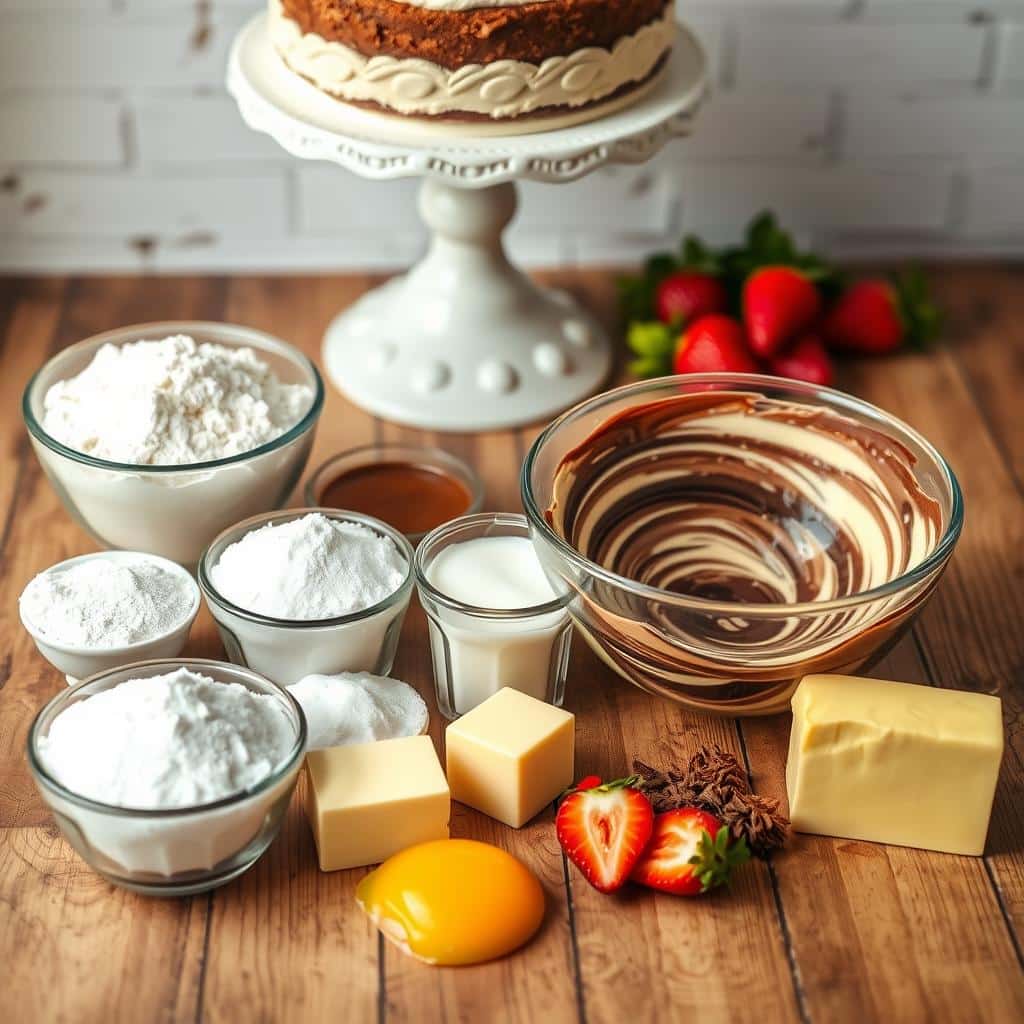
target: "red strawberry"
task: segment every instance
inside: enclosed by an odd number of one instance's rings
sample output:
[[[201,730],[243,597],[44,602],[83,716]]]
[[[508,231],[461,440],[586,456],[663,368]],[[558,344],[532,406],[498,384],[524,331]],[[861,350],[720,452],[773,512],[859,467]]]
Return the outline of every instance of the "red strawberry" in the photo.
[[[575,790],[585,790],[599,787],[602,782],[601,778],[596,775],[588,775],[584,777],[571,788]]]
[[[726,883],[732,870],[750,858],[746,840],[732,841],[728,831],[714,815],[693,807],[683,807],[656,816],[653,833],[647,848],[631,874],[631,880],[654,889],[684,895],[697,895]]]
[[[852,284],[838,299],[825,318],[823,328],[826,342],[835,349],[864,354],[883,354],[899,349],[906,341],[923,343],[929,340],[938,328],[938,313],[928,300],[925,282],[919,274],[909,273],[895,284],[883,279],[868,279]]]
[[[558,839],[569,858],[583,873],[592,886],[602,892],[611,892],[620,888],[627,880],[651,836],[654,817],[650,802],[636,786],[640,780],[636,775],[585,790],[576,789],[563,799],[556,816],[556,830]]]
[[[741,324],[735,319],[723,314],[711,314],[700,318],[687,327],[679,339],[674,359],[674,371],[678,374],[721,371],[755,373],[759,369],[748,349]]]
[[[724,312],[728,307],[728,295],[722,282],[713,275],[696,271],[682,270],[671,274],[660,282],[655,292],[655,311],[659,320],[667,324],[682,322],[687,323],[706,314]]]
[[[817,287],[799,270],[786,266],[767,266],[753,272],[746,280],[743,291],[743,317],[751,348],[756,356],[769,358],[777,353],[787,342],[808,328],[820,313],[821,299]]]
[[[829,387],[834,381],[834,367],[821,339],[817,334],[809,333],[800,337],[788,348],[771,359],[768,364],[771,372],[776,375]]]

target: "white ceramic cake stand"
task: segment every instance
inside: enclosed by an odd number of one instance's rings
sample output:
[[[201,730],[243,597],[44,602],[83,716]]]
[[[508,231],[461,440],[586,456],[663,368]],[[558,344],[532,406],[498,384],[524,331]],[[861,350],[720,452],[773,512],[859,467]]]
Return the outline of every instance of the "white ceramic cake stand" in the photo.
[[[492,125],[438,125],[361,110],[334,100],[288,69],[270,44],[265,14],[251,20],[233,43],[227,85],[249,127],[269,134],[290,153],[300,158],[329,161],[370,179],[422,176],[419,210],[433,234],[427,256],[409,272],[372,291],[333,320],[325,335],[323,355],[328,376],[344,395],[375,414],[408,425],[437,430],[479,430],[508,427],[545,419],[595,391],[611,369],[611,344],[596,320],[565,294],[540,288],[507,260],[500,236],[517,209],[515,180],[567,183],[609,163],[640,163],[650,158],[671,138],[686,135],[705,93],[706,61],[698,41],[683,27],[666,69],[642,97],[626,107],[610,105],[600,118],[574,127],[558,127],[554,120],[527,134],[496,136]]]

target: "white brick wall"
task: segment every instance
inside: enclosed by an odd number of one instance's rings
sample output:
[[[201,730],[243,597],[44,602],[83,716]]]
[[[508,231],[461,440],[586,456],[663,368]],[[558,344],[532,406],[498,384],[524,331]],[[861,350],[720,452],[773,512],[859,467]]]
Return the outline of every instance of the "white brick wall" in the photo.
[[[568,186],[527,185],[510,239],[514,255],[531,263],[628,261],[693,229],[719,241],[733,240],[753,212],[771,205],[805,242],[848,256],[1024,254],[1024,0],[677,0],[678,13],[696,29],[710,56],[715,93],[691,139],[674,144],[647,167],[615,168]],[[177,269],[388,267],[408,262],[425,244],[412,182],[370,183],[326,165],[300,165],[268,139],[245,128],[222,86],[227,49],[236,30],[261,7],[261,0],[0,0],[0,269],[136,268]]]

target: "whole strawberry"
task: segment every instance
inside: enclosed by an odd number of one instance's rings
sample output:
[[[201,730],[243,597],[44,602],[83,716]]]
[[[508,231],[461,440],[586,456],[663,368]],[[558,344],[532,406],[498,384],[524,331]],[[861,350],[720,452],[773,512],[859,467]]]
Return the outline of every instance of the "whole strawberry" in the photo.
[[[807,330],[817,318],[821,309],[821,298],[818,288],[802,271],[790,266],[766,266],[756,270],[746,279],[743,289],[743,319],[751,349],[756,356],[767,359],[773,356],[798,335]]]
[[[928,299],[925,282],[919,273],[907,273],[895,283],[882,278],[870,278],[852,284],[842,293],[826,316],[822,326],[826,342],[832,349],[859,354],[883,354],[895,351],[908,343],[923,344],[932,339],[939,326],[938,314]]]
[[[814,333],[807,333],[800,337],[782,352],[769,360],[768,366],[771,374],[828,387],[834,383],[835,373],[831,359],[820,337]]]
[[[757,373],[758,367],[748,348],[742,326],[735,318],[721,314],[712,314],[697,319],[685,329],[678,342],[673,364],[674,372],[678,374],[717,372]]]
[[[726,312],[728,305],[728,295],[724,284],[712,274],[689,270],[680,270],[664,278],[659,284],[655,293],[655,313],[661,322],[667,324],[686,324],[706,314]]]

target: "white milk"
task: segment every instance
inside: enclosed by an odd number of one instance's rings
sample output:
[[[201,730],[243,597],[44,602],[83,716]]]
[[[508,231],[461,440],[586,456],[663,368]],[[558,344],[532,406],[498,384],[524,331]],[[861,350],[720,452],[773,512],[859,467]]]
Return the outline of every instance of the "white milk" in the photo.
[[[454,543],[440,551],[426,569],[427,579],[435,589],[466,608],[458,609],[430,603],[430,636],[441,710],[452,716],[464,714],[503,687],[513,687],[539,699],[559,702],[571,635],[571,623],[565,609],[517,616],[488,616],[480,611],[527,610],[553,601],[557,595],[546,578],[528,537],[490,536]]]

